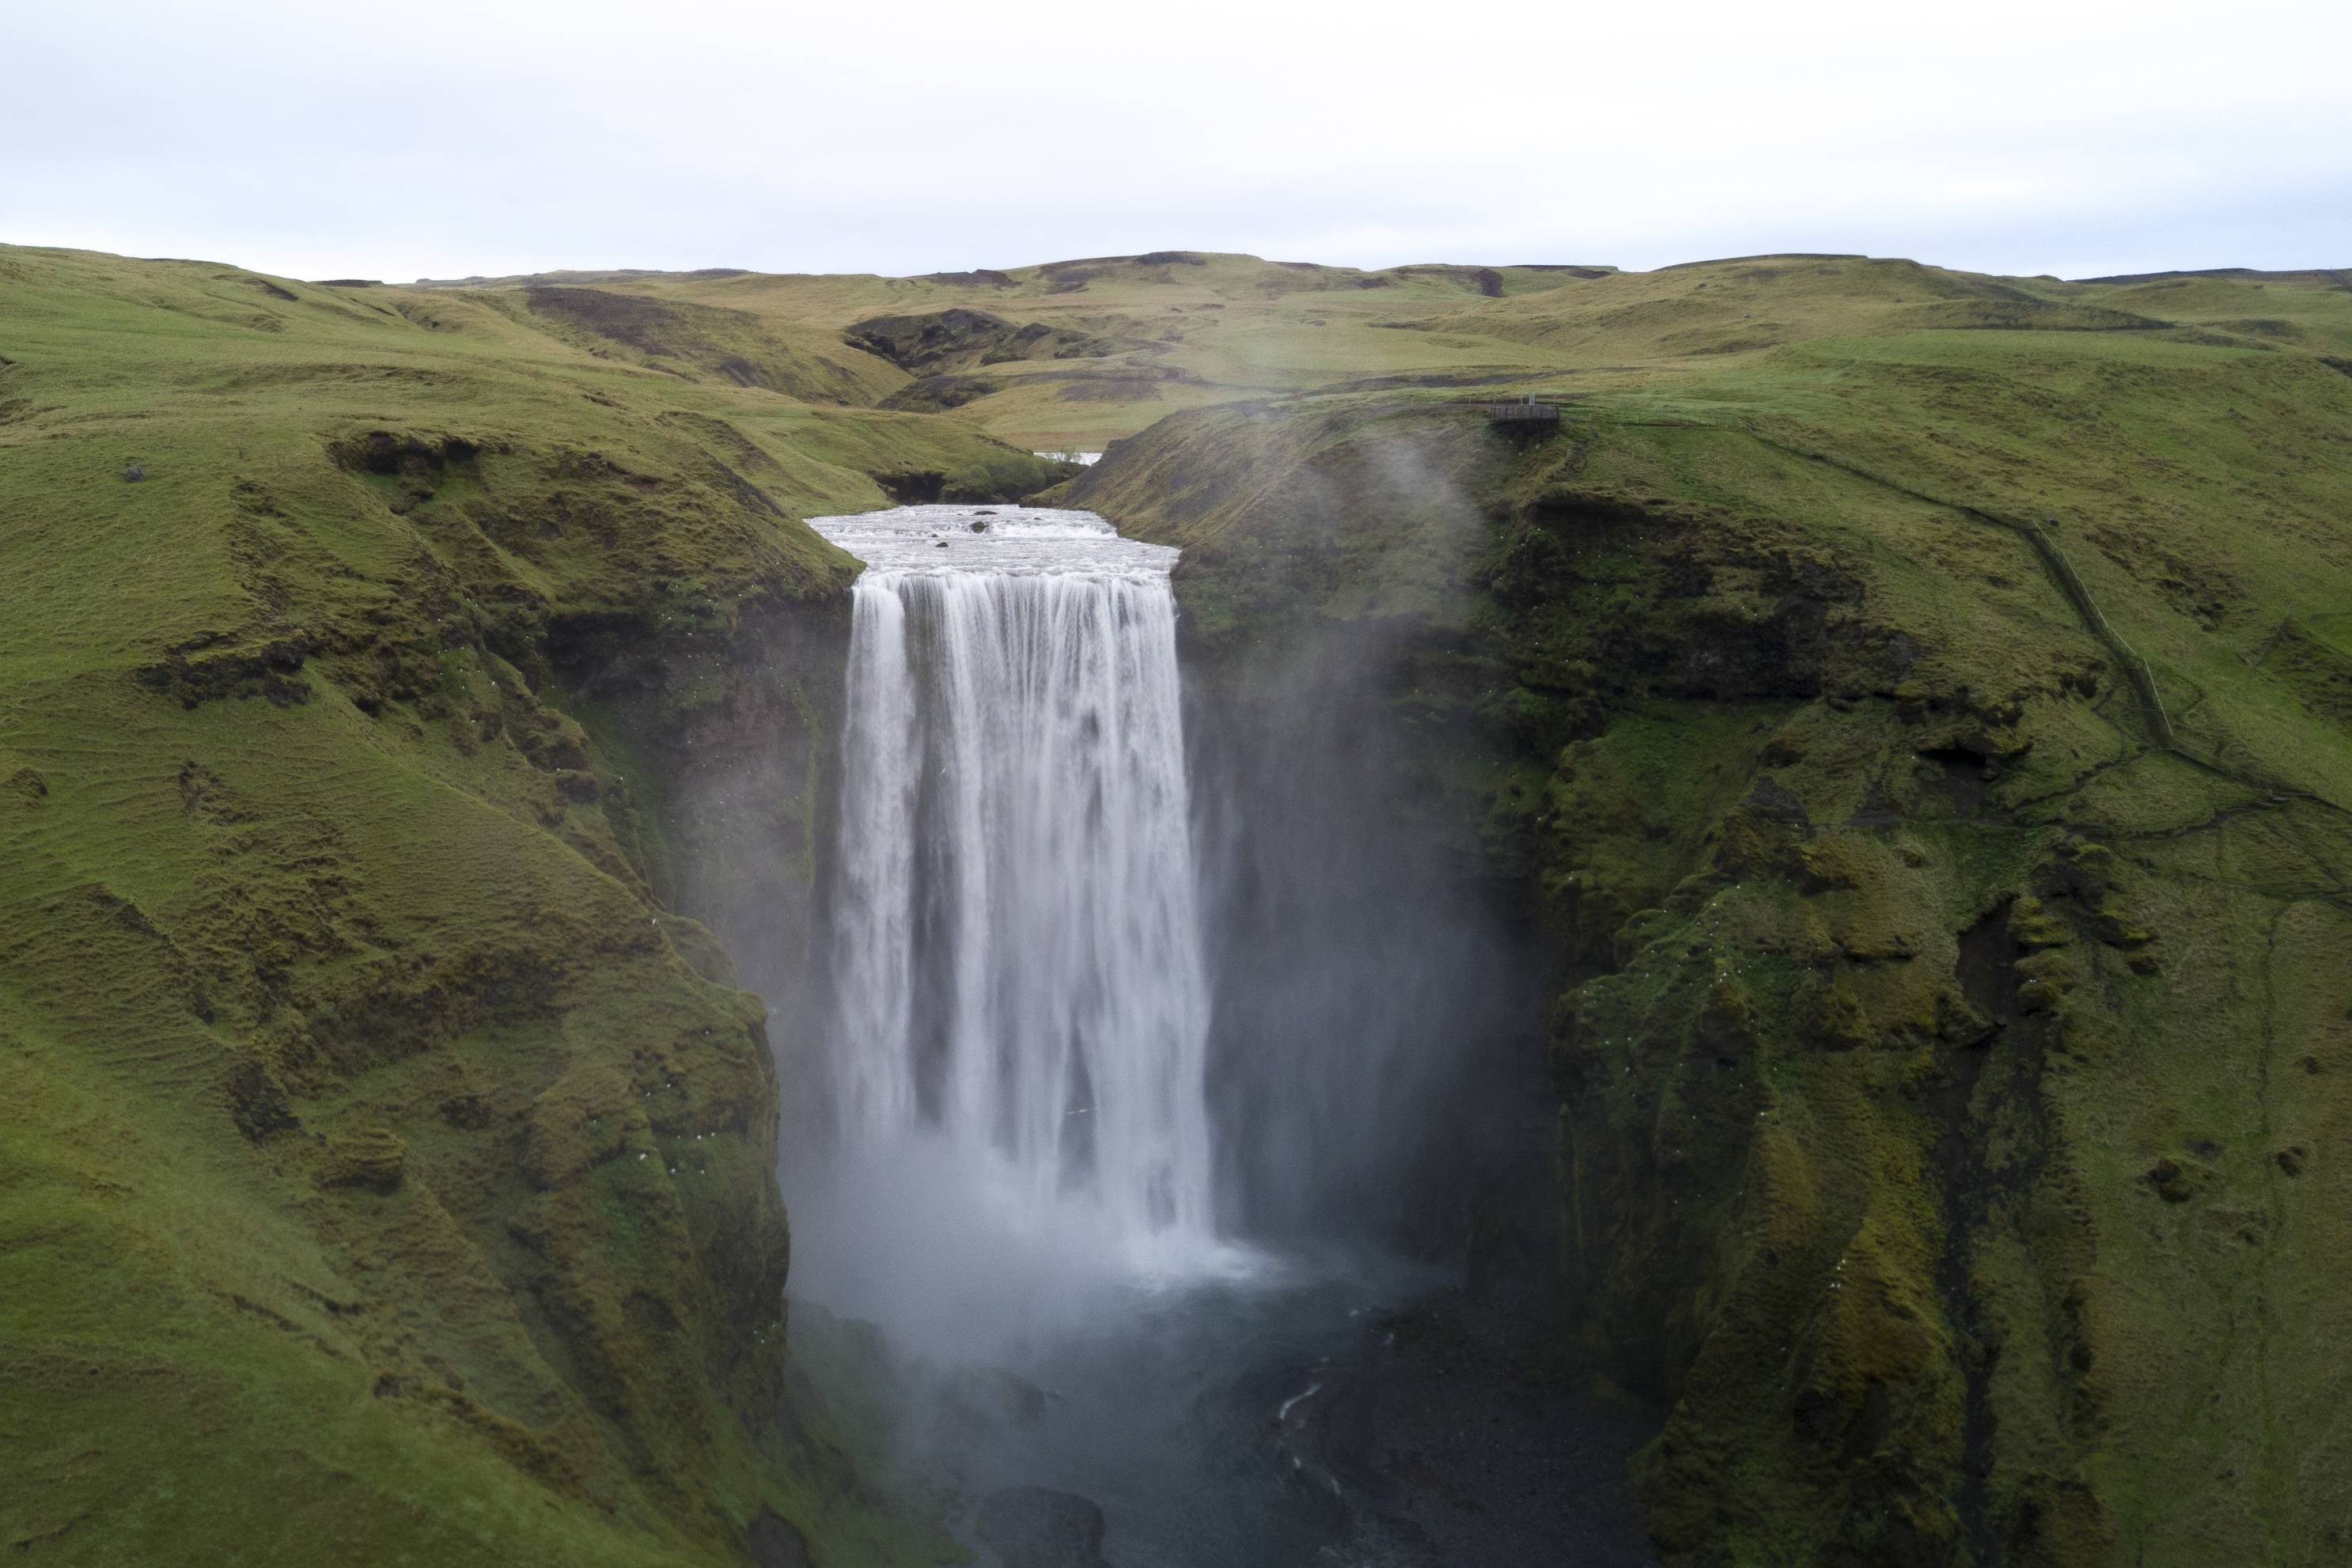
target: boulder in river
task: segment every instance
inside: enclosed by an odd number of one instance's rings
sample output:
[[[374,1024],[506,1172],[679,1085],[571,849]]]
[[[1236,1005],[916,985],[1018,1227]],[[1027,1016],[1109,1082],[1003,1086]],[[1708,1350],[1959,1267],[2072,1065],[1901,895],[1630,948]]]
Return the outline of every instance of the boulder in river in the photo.
[[[1001,1425],[1025,1426],[1043,1420],[1046,1414],[1049,1395],[1036,1384],[1006,1369],[992,1367],[960,1367],[948,1380],[944,1393],[956,1412],[966,1416]]]
[[[986,1498],[980,1510],[976,1527],[981,1539],[996,1552],[1005,1568],[1110,1568],[1100,1549],[1107,1525],[1101,1508],[1081,1495],[1024,1485],[1000,1490]]]

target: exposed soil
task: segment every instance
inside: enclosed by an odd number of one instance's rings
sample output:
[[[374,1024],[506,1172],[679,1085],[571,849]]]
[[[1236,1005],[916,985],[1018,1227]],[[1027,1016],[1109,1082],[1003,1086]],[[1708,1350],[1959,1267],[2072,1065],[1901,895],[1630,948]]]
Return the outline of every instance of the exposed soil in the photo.
[[[1003,381],[977,376],[934,374],[921,377],[885,398],[878,406],[887,409],[922,413],[949,411],[1003,390]]]
[[[1030,360],[1093,357],[1117,352],[1117,346],[1104,340],[1037,322],[1018,324],[987,312],[955,308],[930,313],[874,317],[852,325],[844,335],[848,343],[919,375],[972,369],[982,365]]]
[[[684,314],[675,307],[651,299],[590,289],[541,285],[527,289],[525,297],[532,311],[555,318],[650,354],[666,354],[671,352],[662,333],[674,329]]]

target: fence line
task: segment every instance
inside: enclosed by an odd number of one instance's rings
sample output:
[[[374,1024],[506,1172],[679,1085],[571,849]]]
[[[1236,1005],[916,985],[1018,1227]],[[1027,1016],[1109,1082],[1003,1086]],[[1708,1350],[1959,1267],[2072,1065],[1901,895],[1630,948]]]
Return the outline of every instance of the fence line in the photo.
[[[2043,526],[2024,519],[2011,523],[1990,513],[1978,513],[2017,529],[2026,536],[2095,637],[2109,647],[2138,696],[2147,720],[2158,743],[2168,751],[2179,749],[2170,719],[2162,703],[2151,667],[2110,624],[2071,561]]]
[[[2138,700],[2152,739],[2158,748],[2199,762],[2179,745],[2170,719],[2163,705],[2151,667],[2113,627],[2074,565],[2043,525],[2026,519],[2007,516],[1906,486],[1826,454],[1766,436],[1750,423],[1745,432],[1760,443],[1827,466],[1916,500],[1961,513],[2023,535],[2091,634],[2107,648]]]

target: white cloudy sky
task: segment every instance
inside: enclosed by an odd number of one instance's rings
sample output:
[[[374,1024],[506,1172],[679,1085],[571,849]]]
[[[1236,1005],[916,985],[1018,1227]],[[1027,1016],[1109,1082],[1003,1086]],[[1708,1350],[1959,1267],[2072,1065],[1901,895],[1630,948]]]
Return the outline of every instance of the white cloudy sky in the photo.
[[[407,278],[609,266],[912,272],[1185,247],[1376,267],[1415,260],[1609,262],[1630,267],[1775,249],[1870,251],[1992,271],[2073,276],[2172,267],[2352,265],[2352,2],[2331,0],[1980,0],[1963,7],[1823,0],[1456,0],[1081,5],[1064,0],[793,0],[340,5],[329,0],[0,0],[0,241],[232,260],[289,276]]]

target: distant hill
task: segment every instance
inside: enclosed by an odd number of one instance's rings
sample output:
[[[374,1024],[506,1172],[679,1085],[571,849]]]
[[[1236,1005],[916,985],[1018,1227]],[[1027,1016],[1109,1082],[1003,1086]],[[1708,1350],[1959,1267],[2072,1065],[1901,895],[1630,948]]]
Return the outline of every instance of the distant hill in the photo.
[[[840,358],[804,333],[835,334],[858,355],[872,346],[857,329],[870,320],[947,323],[919,384],[889,390],[905,406],[950,410],[1014,444],[1045,450],[1099,447],[1175,410],[1366,382],[1508,388],[1568,374],[1613,384],[1699,381],[1762,354],[1813,340],[1939,331],[2119,331],[2278,344],[2305,331],[2321,346],[2347,274],[2321,270],[2262,274],[2241,268],[2084,280],[1990,278],[1903,260],[1822,255],[1748,257],[1683,264],[1643,274],[1586,265],[1422,265],[1368,270],[1218,254],[1167,251],[913,278],[769,275],[722,268],[689,273],[615,271],[553,273],[465,284],[499,293],[559,288],[719,309],[791,337],[799,356]],[[1040,354],[949,346],[960,311],[1054,333],[1057,345],[1092,341],[1096,353]]]

